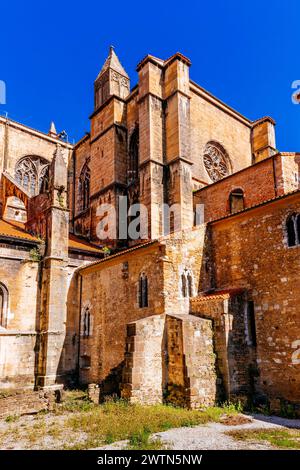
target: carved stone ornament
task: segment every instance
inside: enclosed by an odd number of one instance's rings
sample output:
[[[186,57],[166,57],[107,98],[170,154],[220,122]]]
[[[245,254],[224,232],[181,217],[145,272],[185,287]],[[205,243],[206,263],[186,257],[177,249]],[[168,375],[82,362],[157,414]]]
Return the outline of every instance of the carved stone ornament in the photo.
[[[117,73],[113,71],[111,76],[113,81],[119,82],[120,80],[120,75]]]
[[[203,158],[204,165],[207,172],[212,181],[217,181],[229,175],[230,173],[230,163],[225,151],[221,146],[215,143],[208,143],[205,148]]]

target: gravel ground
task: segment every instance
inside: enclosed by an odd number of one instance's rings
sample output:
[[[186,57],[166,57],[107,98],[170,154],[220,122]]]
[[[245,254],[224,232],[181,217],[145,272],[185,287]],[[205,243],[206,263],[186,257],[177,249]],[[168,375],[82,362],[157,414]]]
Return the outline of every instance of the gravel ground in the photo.
[[[256,450],[267,450],[274,449],[270,444],[260,441],[239,441],[226,434],[229,431],[243,429],[270,429],[283,428],[300,429],[300,419],[289,419],[272,416],[251,415],[251,422],[245,424],[227,425],[220,423],[212,423],[191,427],[179,428],[157,433],[151,437],[158,438],[165,443],[168,449],[177,450],[237,450],[241,449]],[[33,426],[36,422],[38,426],[42,426],[44,422],[51,428],[51,424],[57,424],[62,426],[67,416],[57,416],[45,415],[41,420],[34,416],[24,416],[14,423],[8,423],[0,420],[0,432],[7,430],[7,426],[12,427],[12,433],[5,440],[5,442],[0,442],[0,449],[24,449],[28,448],[20,437],[14,436],[13,429],[20,429],[24,426]],[[49,435],[45,435],[43,439],[38,439],[30,444],[31,449],[51,448],[53,449],[57,448],[57,437]],[[97,448],[102,450],[123,449],[127,447],[129,441],[121,441],[108,445]],[[66,443],[68,443],[68,436],[65,435]],[[82,440],[86,437],[82,432]],[[61,436],[59,439],[61,445]]]
[[[269,444],[260,442],[244,441],[238,441],[226,434],[229,431],[243,429],[256,429],[260,430],[262,429],[287,428],[300,429],[300,419],[294,420],[272,416],[254,415],[251,423],[233,426],[225,425],[218,423],[210,423],[205,426],[201,426],[172,429],[167,431],[154,434],[153,437],[158,437],[166,444],[169,449],[174,450],[271,450],[275,448]],[[108,446],[98,448],[102,450],[123,449],[127,446],[127,441],[121,441]]]

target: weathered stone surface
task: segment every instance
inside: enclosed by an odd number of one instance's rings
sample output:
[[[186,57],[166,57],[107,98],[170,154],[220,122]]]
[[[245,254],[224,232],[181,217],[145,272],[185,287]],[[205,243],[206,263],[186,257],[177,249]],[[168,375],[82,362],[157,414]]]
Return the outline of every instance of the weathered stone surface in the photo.
[[[215,359],[213,349],[213,334],[211,321],[204,319],[200,319],[190,315],[161,315],[148,317],[128,325],[127,334],[126,349],[121,388],[121,396],[132,402],[151,404],[166,402],[178,406],[185,406],[195,408],[214,404],[216,399],[216,386]]]
[[[0,394],[0,418],[4,418],[8,416],[11,416],[37,413],[44,410],[52,410],[55,404],[61,402],[61,389],[53,390],[49,391],[36,391],[36,392],[28,390],[17,390],[13,393],[2,396]]]
[[[91,118],[91,131],[74,146],[62,141],[57,133],[46,135],[0,116],[0,215],[14,220],[14,225],[1,220],[0,245],[0,389],[25,388],[80,382],[89,386],[90,399],[97,402],[109,394],[119,394],[133,401],[152,403],[164,400],[190,407],[206,406],[218,399],[263,403],[278,413],[279,408],[299,415],[300,397],[299,351],[300,345],[299,302],[299,232],[289,247],[286,219],[300,213],[299,190],[299,153],[277,153],[273,119],[265,118],[252,122],[217,99],[189,79],[190,60],[178,52],[165,61],[148,55],[138,66],[139,83],[130,93],[128,77],[114,51],[110,50],[109,56],[95,83],[95,108]],[[114,236],[99,240],[98,224],[106,216],[97,213],[99,205],[109,204],[117,211],[121,196],[127,196],[129,203],[143,204],[148,210],[148,232],[136,241],[119,238],[117,212]],[[83,267],[95,258],[78,249],[70,250],[68,239],[70,230],[89,241],[123,250]],[[170,220],[171,234],[166,233],[163,204],[178,204],[180,225]],[[204,205],[204,219],[193,226],[193,207]],[[28,397],[28,406],[36,400],[46,400],[45,396]],[[300,231],[297,222],[293,230]]]

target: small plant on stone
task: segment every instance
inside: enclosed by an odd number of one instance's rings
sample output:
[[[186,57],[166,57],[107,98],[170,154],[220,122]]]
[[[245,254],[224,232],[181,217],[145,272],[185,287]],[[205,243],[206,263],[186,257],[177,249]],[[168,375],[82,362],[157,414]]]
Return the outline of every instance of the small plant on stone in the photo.
[[[110,248],[106,246],[102,248],[102,252],[104,255],[104,257],[109,256],[111,252]]]
[[[240,400],[233,402],[227,401],[222,404],[223,408],[230,412],[236,412],[241,413],[244,411],[244,407]]]
[[[65,187],[64,186],[60,186],[57,193],[57,199],[59,203],[60,206],[63,207],[64,207],[64,198],[63,193],[65,189]]]
[[[37,248],[32,248],[29,253],[29,256],[30,260],[39,262],[40,261],[42,257],[39,249]]]
[[[7,422],[8,423],[17,421],[20,417],[21,416],[15,415],[9,415],[5,418],[5,422]]]

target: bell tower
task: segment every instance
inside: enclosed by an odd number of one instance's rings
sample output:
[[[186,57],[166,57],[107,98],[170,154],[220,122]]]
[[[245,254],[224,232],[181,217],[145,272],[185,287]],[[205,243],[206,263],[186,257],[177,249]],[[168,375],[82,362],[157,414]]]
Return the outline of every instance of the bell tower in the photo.
[[[128,75],[119,60],[112,45],[108,56],[95,82],[95,109],[91,116],[90,153],[90,159],[89,166],[91,175],[90,184],[90,214],[91,240],[102,245],[104,241],[113,244],[117,244],[118,222],[118,208],[119,196],[123,196],[126,191],[127,137],[126,118],[127,106],[126,99],[130,92],[130,83]],[[98,230],[106,213],[105,205],[110,205],[112,216],[108,225],[113,230],[104,231],[100,238]]]

